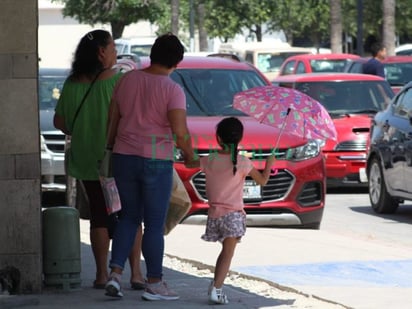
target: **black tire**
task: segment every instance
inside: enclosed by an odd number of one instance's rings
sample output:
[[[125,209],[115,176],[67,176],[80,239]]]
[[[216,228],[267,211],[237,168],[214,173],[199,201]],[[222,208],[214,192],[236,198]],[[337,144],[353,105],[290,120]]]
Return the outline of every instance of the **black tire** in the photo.
[[[370,167],[368,170],[368,188],[369,196],[372,208],[376,213],[383,214],[390,214],[395,213],[399,205],[399,201],[391,196],[388,192],[386,186],[382,168],[381,164],[377,158],[373,158],[370,163]]]

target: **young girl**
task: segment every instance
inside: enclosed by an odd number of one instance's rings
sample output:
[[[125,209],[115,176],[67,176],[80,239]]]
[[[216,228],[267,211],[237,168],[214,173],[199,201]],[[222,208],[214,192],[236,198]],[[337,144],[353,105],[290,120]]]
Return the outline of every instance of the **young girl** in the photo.
[[[214,279],[211,283],[208,292],[210,302],[217,304],[228,304],[228,299],[222,290],[224,280],[228,273],[236,245],[245,233],[246,227],[246,216],[243,203],[243,188],[245,179],[248,174],[260,185],[265,185],[268,181],[271,169],[275,159],[273,155],[267,158],[264,170],[261,172],[254,167],[252,161],[248,158],[238,154],[238,146],[243,136],[243,125],[236,117],[228,117],[218,123],[216,131],[216,138],[221,149],[216,153],[201,158],[187,166],[194,167],[200,167],[206,175],[206,189],[209,205],[208,216],[205,234],[200,237],[205,241],[222,242],[222,249],[217,259],[215,268]]]

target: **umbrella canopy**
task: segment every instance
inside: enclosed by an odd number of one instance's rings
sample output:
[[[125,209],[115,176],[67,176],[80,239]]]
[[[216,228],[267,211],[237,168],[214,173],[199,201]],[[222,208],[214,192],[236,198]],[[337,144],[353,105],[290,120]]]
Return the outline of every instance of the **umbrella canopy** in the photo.
[[[275,86],[263,86],[236,93],[233,100],[233,107],[256,119],[260,122],[281,129],[281,134],[284,130],[290,133],[310,139],[337,139],[337,134],[336,129],[332,120],[326,109],[320,103],[309,96],[295,89]]]

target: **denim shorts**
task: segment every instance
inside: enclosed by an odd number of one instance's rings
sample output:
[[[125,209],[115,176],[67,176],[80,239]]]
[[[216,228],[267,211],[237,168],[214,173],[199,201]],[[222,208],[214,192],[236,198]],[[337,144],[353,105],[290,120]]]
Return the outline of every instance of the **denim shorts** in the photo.
[[[243,212],[235,211],[218,218],[208,218],[207,220],[205,233],[201,237],[203,240],[208,241],[217,242],[215,241],[223,242],[224,239],[228,237],[240,238],[245,235],[246,229],[246,216]]]

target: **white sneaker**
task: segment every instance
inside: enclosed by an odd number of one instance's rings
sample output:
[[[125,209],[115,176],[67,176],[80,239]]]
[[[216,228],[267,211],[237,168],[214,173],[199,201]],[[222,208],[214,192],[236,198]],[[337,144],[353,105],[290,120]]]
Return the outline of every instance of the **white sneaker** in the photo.
[[[223,289],[218,289],[215,287],[214,286],[211,290],[209,297],[209,303],[214,304],[228,304],[229,302],[227,296],[222,290]]]
[[[115,276],[111,276],[109,280],[106,284],[105,287],[105,291],[106,291],[105,295],[112,297],[116,297],[119,298],[123,297],[123,293],[122,292],[119,278]]]
[[[146,286],[145,291],[142,296],[142,299],[147,300],[155,301],[156,300],[175,300],[179,299],[179,298],[178,294],[174,291],[168,288],[166,283],[164,281],[160,281],[160,282],[151,284],[147,283]]]

